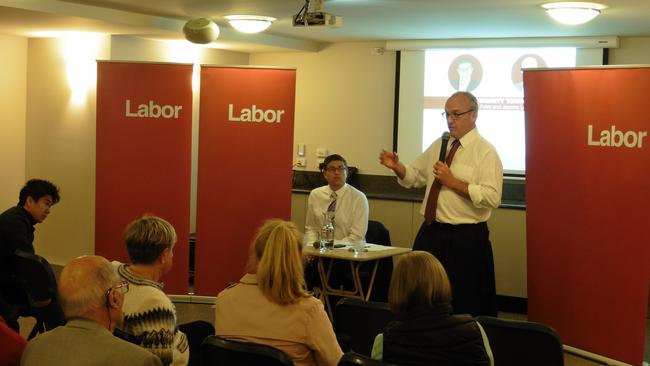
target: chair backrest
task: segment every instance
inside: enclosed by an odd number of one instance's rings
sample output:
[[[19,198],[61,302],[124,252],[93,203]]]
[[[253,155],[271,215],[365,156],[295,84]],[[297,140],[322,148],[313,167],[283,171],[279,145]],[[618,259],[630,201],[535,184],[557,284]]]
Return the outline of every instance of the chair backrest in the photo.
[[[293,362],[283,351],[266,345],[230,340],[217,336],[207,336],[201,345],[201,355],[202,365],[207,366],[246,366],[250,365],[269,366],[292,366]]]
[[[357,353],[353,352],[348,352],[343,355],[338,364],[338,366],[390,366],[394,364],[385,363]]]
[[[476,318],[486,332],[494,358],[495,366],[523,365],[532,366],[562,366],[564,362],[563,346],[558,334],[552,327],[539,323],[496,318],[487,316],[481,316]]]
[[[372,220],[369,220],[366,235],[366,242],[388,246],[391,246],[391,241],[389,232],[381,222]]]
[[[375,337],[382,332],[384,327],[395,318],[387,303],[375,302],[365,302],[361,300],[348,298],[343,298],[336,305],[334,311],[334,327],[338,338],[347,342],[351,350],[366,356],[370,356]]]
[[[33,306],[57,298],[57,282],[51,267],[47,260],[38,255],[26,252],[17,249],[14,253],[13,268],[13,272],[17,281],[25,292],[28,303],[24,305]]]
[[[178,326],[178,330],[184,333],[186,336],[189,347],[189,356],[188,365],[192,366],[201,365],[201,346],[203,341],[207,338],[215,334],[215,329],[212,323],[202,320],[196,320],[191,322],[180,324]]]
[[[393,258],[391,257],[380,259],[379,267],[375,278],[375,282],[371,294],[370,300],[381,302],[388,302],[388,290],[393,269]],[[378,244],[387,246],[391,246],[390,233],[380,221],[369,220],[366,236],[366,242],[371,243]],[[362,265],[362,271],[368,272],[367,277],[370,277],[370,266]]]

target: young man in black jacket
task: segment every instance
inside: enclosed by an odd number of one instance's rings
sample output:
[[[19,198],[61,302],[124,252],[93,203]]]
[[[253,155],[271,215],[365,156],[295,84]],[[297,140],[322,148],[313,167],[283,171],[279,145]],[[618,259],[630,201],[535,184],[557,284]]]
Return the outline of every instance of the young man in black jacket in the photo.
[[[6,321],[9,326],[18,331],[17,319],[20,314],[20,307],[25,305],[24,291],[18,285],[12,271],[15,252],[17,250],[33,254],[35,253],[33,245],[34,233],[34,225],[43,222],[50,213],[50,208],[60,200],[58,187],[46,180],[36,179],[30,179],[20,191],[18,204],[0,214],[0,314]]]

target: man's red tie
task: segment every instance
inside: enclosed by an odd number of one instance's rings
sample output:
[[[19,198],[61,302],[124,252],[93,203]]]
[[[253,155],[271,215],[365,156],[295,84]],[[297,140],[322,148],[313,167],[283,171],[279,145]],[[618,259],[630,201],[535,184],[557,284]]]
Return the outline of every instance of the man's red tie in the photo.
[[[433,182],[429,193],[425,210],[425,220],[428,226],[434,221],[436,216],[437,202],[438,198],[442,185],[436,178]],[[457,150],[460,145],[460,140],[456,139],[452,144],[451,148],[446,158],[446,163],[450,168],[454,156]]]

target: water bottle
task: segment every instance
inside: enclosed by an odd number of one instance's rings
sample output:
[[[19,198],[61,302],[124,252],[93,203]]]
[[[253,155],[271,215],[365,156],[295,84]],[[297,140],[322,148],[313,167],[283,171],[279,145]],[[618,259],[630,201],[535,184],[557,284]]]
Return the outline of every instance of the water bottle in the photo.
[[[334,235],[333,212],[327,212],[323,213],[324,222],[325,223],[321,229],[320,234],[320,252],[324,252],[333,248],[334,244]]]

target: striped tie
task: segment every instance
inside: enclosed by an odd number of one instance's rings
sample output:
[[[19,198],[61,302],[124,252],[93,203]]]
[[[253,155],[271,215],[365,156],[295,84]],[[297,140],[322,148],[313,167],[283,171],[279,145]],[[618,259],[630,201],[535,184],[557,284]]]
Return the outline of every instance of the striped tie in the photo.
[[[332,214],[331,215],[333,218],[336,207],[337,199],[337,195],[336,192],[332,192],[331,197],[330,195],[331,200],[327,209],[327,212]]]

